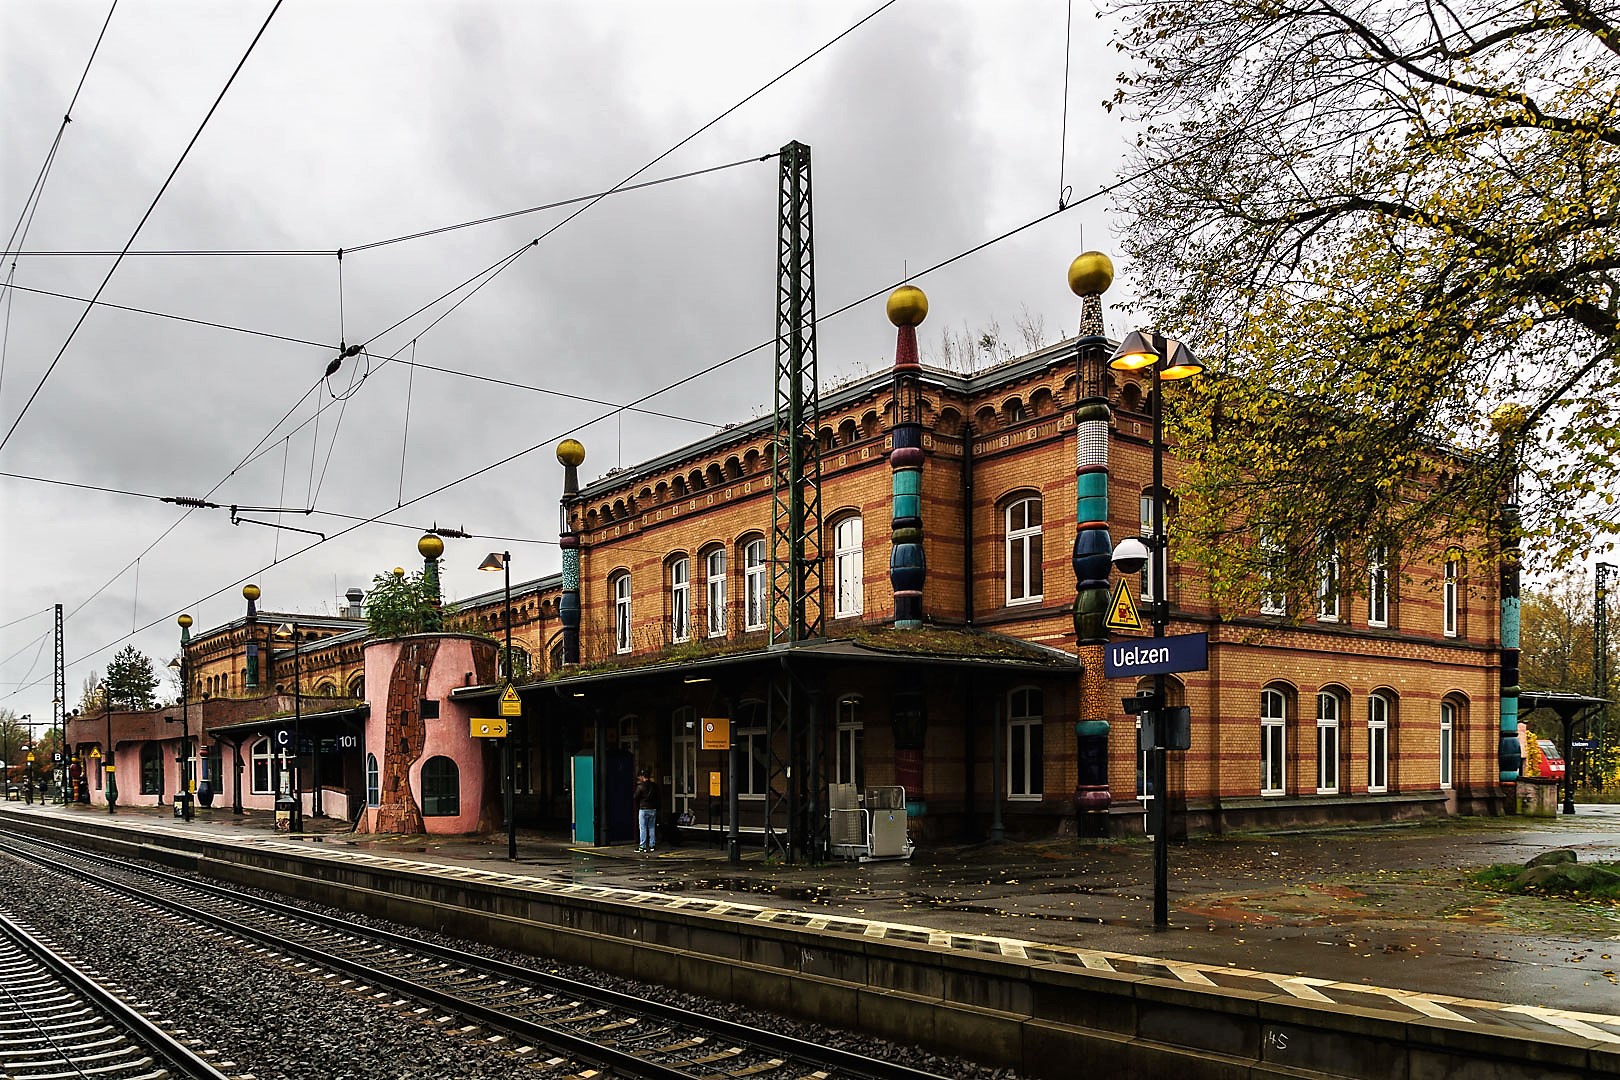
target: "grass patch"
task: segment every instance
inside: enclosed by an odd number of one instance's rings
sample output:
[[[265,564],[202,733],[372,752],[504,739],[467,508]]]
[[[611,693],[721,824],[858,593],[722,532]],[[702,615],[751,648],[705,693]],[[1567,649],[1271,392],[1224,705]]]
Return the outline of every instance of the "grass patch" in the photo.
[[[1531,866],[1511,864],[1495,864],[1471,873],[1470,879],[1474,885],[1492,891],[1518,895],[1531,895],[1620,904],[1620,864],[1562,862]]]

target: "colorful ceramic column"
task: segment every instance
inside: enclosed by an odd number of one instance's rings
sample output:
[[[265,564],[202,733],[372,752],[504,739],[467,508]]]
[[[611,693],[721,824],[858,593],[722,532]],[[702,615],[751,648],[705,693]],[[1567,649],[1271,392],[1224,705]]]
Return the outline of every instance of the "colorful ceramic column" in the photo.
[[[444,548],[443,540],[436,534],[430,532],[423,535],[418,541],[418,549],[424,560],[423,578],[425,587],[428,594],[430,607],[424,618],[423,631],[428,632],[438,632],[441,628],[440,612],[442,597],[438,569],[438,562]]]
[[[579,494],[578,467],[585,458],[585,449],[579,441],[565,438],[557,447],[556,454],[565,471],[563,494],[560,505],[559,544],[562,555],[562,588],[558,609],[562,632],[563,661],[565,665],[577,665],[580,661],[579,637],[581,618],[580,593],[581,567],[579,534],[574,531],[569,508]]]
[[[1082,665],[1079,716],[1076,726],[1077,775],[1074,802],[1080,815],[1105,814],[1111,803],[1108,775],[1110,688],[1103,676],[1103,652],[1106,645],[1112,546],[1109,530],[1108,478],[1112,415],[1103,384],[1109,345],[1105,334],[1101,297],[1113,282],[1113,262],[1104,253],[1088,251],[1075,258],[1068,270],[1068,286],[1083,302],[1076,346],[1076,469],[1077,531],[1071,560],[1077,586],[1073,612],[1078,657]],[[1082,823],[1082,832],[1101,832],[1100,824]]]
[[[894,594],[895,627],[915,630],[922,625],[923,586],[926,573],[921,511],[921,483],[924,454],[922,440],[921,366],[918,357],[916,328],[927,316],[928,304],[925,294],[915,286],[905,285],[892,292],[886,304],[887,318],[898,328],[894,368],[892,444],[889,460],[892,472],[893,509],[891,531],[892,547],[889,573]]]
[[[244,689],[249,690],[257,689],[259,681],[259,648],[257,640],[256,603],[261,594],[260,588],[253,584],[246,584],[241,591],[247,603],[245,623],[245,670]]]
[[[1490,417],[1493,429],[1498,436],[1501,456],[1510,470],[1501,518],[1500,609],[1500,684],[1499,779],[1502,784],[1518,781],[1522,763],[1518,733],[1520,602],[1520,574],[1517,440],[1526,422],[1525,410],[1515,402],[1497,407]]]

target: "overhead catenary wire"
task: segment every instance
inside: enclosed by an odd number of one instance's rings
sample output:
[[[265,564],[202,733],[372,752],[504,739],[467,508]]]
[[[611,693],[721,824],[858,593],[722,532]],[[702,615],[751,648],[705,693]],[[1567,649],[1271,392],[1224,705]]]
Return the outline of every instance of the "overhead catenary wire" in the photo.
[[[122,262],[124,255],[132,246],[187,158],[269,26],[284,0],[275,0],[274,5],[194,133],[115,260],[72,328],[63,344],[43,374],[4,436],[0,438],[0,450],[4,449],[66,353],[69,347]]]
[[[339,351],[339,346],[329,343],[309,340],[292,336],[138,307],[38,288],[19,285],[9,282],[2,282],[0,288],[12,292],[22,292],[85,303],[93,306],[148,316],[296,344],[306,345],[330,351]]]

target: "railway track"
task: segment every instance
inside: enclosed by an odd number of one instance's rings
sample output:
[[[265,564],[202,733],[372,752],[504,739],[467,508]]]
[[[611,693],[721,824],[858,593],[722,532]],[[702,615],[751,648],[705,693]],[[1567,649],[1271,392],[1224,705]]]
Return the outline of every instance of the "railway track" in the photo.
[[[216,1068],[198,1051],[119,994],[116,987],[102,985],[94,975],[18,921],[0,913],[0,1076],[13,1080],[93,1076],[101,1080],[230,1080],[231,1075]]]
[[[118,894],[121,903],[150,907],[155,919],[191,924],[232,943],[248,945],[266,960],[296,966],[311,978],[334,981],[354,993],[393,1007],[413,1002],[426,1021],[462,1036],[477,1027],[509,1040],[513,1050],[558,1076],[602,1075],[667,1080],[761,1077],[770,1080],[940,1080],[935,1074],[690,1011],[296,907],[38,839],[6,837],[0,851],[41,868],[75,876],[91,886]]]

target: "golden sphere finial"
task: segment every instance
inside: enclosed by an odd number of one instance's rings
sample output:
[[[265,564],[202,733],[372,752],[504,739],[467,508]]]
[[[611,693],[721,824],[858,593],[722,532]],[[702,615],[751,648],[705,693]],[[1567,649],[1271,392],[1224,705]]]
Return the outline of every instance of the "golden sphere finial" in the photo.
[[[564,466],[578,467],[585,459],[585,448],[581,442],[572,438],[561,440],[556,449],[557,460]]]
[[[397,579],[402,579],[405,575],[405,570],[401,567],[396,566],[392,571],[393,576]]]
[[[1521,430],[1527,421],[1527,411],[1521,403],[1509,401],[1497,406],[1489,415],[1490,425],[1493,432],[1499,436],[1504,434]]]
[[[182,613],[177,618],[178,625],[183,628],[190,628],[193,624],[193,618],[188,614]]]
[[[886,315],[894,326],[918,326],[928,315],[928,299],[920,288],[907,284],[895,289],[888,298],[886,304]]]
[[[257,601],[261,595],[261,591],[259,587],[254,584],[248,584],[243,587],[242,592],[243,597],[250,601]]]
[[[437,535],[431,532],[423,535],[418,542],[418,550],[424,559],[435,560],[442,555],[444,548],[443,540]]]
[[[1070,265],[1067,274],[1068,285],[1077,296],[1099,296],[1110,287],[1114,276],[1114,266],[1108,255],[1097,251],[1087,251],[1076,257]]]

